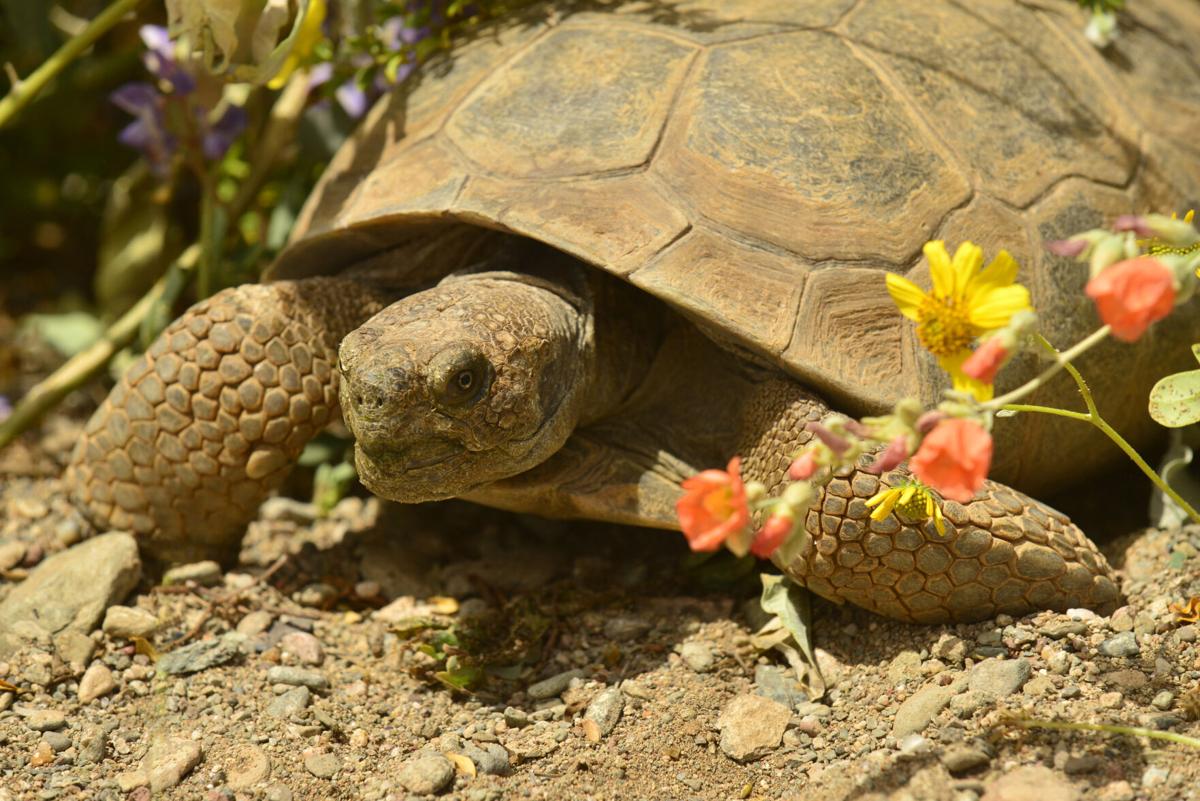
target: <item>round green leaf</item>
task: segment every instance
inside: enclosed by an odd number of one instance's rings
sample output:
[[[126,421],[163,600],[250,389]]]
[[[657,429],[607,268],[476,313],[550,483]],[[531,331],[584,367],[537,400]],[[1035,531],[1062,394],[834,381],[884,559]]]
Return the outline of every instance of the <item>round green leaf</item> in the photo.
[[[1149,412],[1152,418],[1163,426],[1176,428],[1200,422],[1200,369],[1167,376],[1156,383],[1149,396]]]

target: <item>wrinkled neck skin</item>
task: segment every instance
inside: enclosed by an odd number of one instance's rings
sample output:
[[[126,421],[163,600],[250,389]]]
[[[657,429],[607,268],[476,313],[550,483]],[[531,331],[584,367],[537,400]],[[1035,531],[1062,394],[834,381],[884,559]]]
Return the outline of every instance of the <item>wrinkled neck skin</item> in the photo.
[[[520,271],[487,269],[450,276],[437,286],[397,301],[345,338],[340,349],[341,401],[344,419],[356,438],[356,463],[362,483],[379,496],[405,503],[457,497],[536,466],[561,449],[578,425],[612,412],[634,389],[650,362],[619,342],[628,338],[597,324],[598,314],[613,320],[612,307],[622,293],[573,260],[558,255]]]

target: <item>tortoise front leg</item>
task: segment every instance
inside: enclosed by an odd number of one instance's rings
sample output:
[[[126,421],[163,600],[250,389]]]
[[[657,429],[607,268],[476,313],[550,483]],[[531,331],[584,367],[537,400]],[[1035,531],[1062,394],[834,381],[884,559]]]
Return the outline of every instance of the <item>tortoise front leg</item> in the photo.
[[[351,279],[319,278],[231,288],[195,305],[171,325],[129,369],[90,420],[65,475],[73,500],[100,529],[133,530],[145,551],[167,562],[233,556],[243,531],[264,498],[282,482],[306,443],[337,413],[337,345],[347,333],[385,306],[389,299],[381,292]]]
[[[839,471],[803,521],[812,543],[791,563],[779,566],[815,593],[838,603],[847,601],[892,618],[914,622],[975,621],[1003,613],[1019,615],[1035,610],[1085,607],[1107,613],[1120,598],[1110,566],[1091,541],[1062,513],[992,480],[967,504],[945,501],[946,535],[939,536],[931,520],[914,525],[894,515],[873,521],[865,502],[883,487],[894,486],[909,475],[900,469],[879,477],[858,469]],[[759,387],[745,412],[741,453],[745,455],[743,473],[745,479],[762,481],[774,494],[782,490],[790,456],[810,439],[804,425],[829,413],[824,404],[789,381],[772,381]]]

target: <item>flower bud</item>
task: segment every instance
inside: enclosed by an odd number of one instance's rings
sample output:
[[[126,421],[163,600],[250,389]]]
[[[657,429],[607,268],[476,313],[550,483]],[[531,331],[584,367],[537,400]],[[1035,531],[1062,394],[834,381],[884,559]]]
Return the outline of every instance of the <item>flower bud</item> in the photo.
[[[756,533],[750,549],[753,554],[761,558],[769,558],[791,535],[795,527],[795,518],[787,508],[776,508],[761,529]]]
[[[1005,337],[999,333],[984,341],[963,363],[961,369],[964,374],[987,384],[992,384],[998,371],[1008,360],[1012,354]]]
[[[812,477],[819,467],[813,451],[809,450],[803,453],[792,462],[788,470],[788,477],[795,481],[806,480]]]
[[[781,503],[790,509],[795,516],[799,516],[807,511],[815,500],[816,494],[812,484],[806,481],[797,481],[790,484],[784,491],[781,497]]]
[[[759,481],[751,481],[745,483],[744,489],[747,502],[752,503],[765,497],[767,491],[765,485]]]
[[[916,431],[923,435],[928,434],[939,423],[947,417],[946,413],[939,410],[932,410],[922,414],[917,420],[915,426]]]
[[[850,448],[850,444],[848,440],[840,435],[835,433],[828,427],[822,423],[814,422],[809,422],[806,426],[807,430],[812,433],[836,455],[840,457]]]
[[[904,435],[898,435],[892,439],[884,450],[880,452],[872,464],[865,468],[866,472],[878,475],[895,468],[909,456],[908,437]]]

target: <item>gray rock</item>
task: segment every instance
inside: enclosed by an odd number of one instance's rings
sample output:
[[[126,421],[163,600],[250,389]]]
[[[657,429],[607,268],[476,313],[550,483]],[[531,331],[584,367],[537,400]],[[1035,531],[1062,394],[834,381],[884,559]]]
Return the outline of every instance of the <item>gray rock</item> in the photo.
[[[504,714],[505,723],[511,728],[523,728],[527,726],[531,723],[527,714],[524,710],[518,709],[510,706],[505,709]]]
[[[755,685],[759,694],[778,702],[792,709],[808,701],[808,696],[801,685],[797,680],[794,672],[786,668],[761,664],[755,666]]]
[[[994,705],[997,699],[995,695],[989,692],[972,690],[955,694],[950,700],[949,706],[959,718],[966,719],[974,715],[978,710]]]
[[[330,683],[327,677],[319,671],[283,666],[271,667],[267,674],[267,678],[272,683],[306,687],[312,690],[324,691],[329,689]]]
[[[410,792],[419,795],[432,795],[446,788],[453,780],[455,772],[452,763],[441,754],[421,752],[405,762],[398,771],[397,778],[401,785]]]
[[[1133,631],[1124,631],[1106,640],[1099,645],[1098,650],[1102,655],[1113,657],[1134,657],[1139,655],[1140,650]]]
[[[147,775],[150,788],[153,793],[159,793],[177,785],[201,761],[203,754],[200,744],[194,740],[179,738],[169,738],[152,745],[144,760],[142,769]]]
[[[320,641],[313,635],[307,632],[297,631],[284,635],[279,642],[279,647],[284,653],[294,655],[302,664],[316,666],[321,665],[324,659],[324,652]]]
[[[112,636],[127,639],[138,637],[146,638],[152,635],[159,625],[158,617],[148,611],[139,608],[116,605],[109,608],[106,612],[102,626],[103,631]]]
[[[264,750],[255,745],[243,744],[234,748],[227,758],[225,772],[227,785],[234,790],[247,790],[269,778],[271,770],[271,759]]]
[[[1162,711],[1169,710],[1174,702],[1174,693],[1168,690],[1163,690],[1156,694],[1151,702],[1152,706]]]
[[[530,685],[527,689],[527,694],[531,699],[540,700],[551,698],[560,694],[567,688],[571,680],[575,678],[581,678],[585,675],[583,670],[575,669],[560,673]]]
[[[736,696],[722,710],[718,718],[717,725],[720,731],[720,748],[726,755],[738,762],[747,762],[763,757],[779,746],[791,716],[791,708],[762,696],[750,694]]]
[[[1042,627],[1041,632],[1051,639],[1059,640],[1071,635],[1080,636],[1085,635],[1088,631],[1088,627],[1083,621],[1067,620],[1052,623]]]
[[[997,697],[1005,697],[1018,691],[1030,677],[1032,670],[1029,661],[1023,658],[1009,660],[985,660],[974,667],[969,674],[968,684],[969,690],[991,693]]]
[[[31,712],[26,721],[27,727],[37,732],[59,731],[67,725],[66,716],[59,710],[44,709]]]
[[[42,736],[42,740],[56,753],[60,753],[72,747],[73,744],[70,737],[59,732],[52,732],[45,732]]]
[[[902,738],[898,743],[899,756],[903,759],[918,759],[928,755],[932,752],[932,744],[930,740],[919,734],[909,734]]]
[[[311,774],[319,778],[330,779],[337,773],[341,766],[340,761],[335,754],[324,753],[322,754],[310,754],[304,758],[305,769]]]
[[[60,633],[53,638],[54,648],[62,660],[80,670],[87,665],[95,651],[96,643],[92,638],[78,631],[69,629]]]
[[[97,661],[90,665],[81,678],[78,685],[78,698],[81,704],[86,704],[112,691],[116,686],[115,678],[110,668],[102,662]]]
[[[104,760],[107,744],[107,735],[102,727],[94,725],[85,725],[80,737],[77,761],[82,764],[96,764]]]
[[[52,556],[33,569],[25,580],[14,587],[0,604],[0,658],[8,657],[19,647],[20,637],[13,632],[19,623],[33,622],[52,636],[68,631],[75,631],[85,635],[94,629],[107,607],[122,600],[135,586],[141,575],[141,564],[134,538],[127,533],[110,533],[93,538]]]
[[[624,700],[621,691],[615,687],[610,687],[599,693],[591,702],[585,711],[584,718],[591,720],[596,723],[602,737],[611,733],[622,715]]]
[[[173,567],[165,572],[162,580],[164,585],[176,585],[186,583],[190,581],[202,586],[214,586],[220,584],[222,580],[222,571],[220,565],[214,561],[203,561]]]
[[[988,754],[979,749],[962,744],[958,744],[947,748],[940,758],[942,763],[951,774],[960,775],[987,766],[991,760]]]
[[[1015,769],[986,785],[982,801],[1078,801],[1080,796],[1077,789],[1056,772],[1043,766],[1023,766]]]
[[[193,643],[162,655],[155,666],[159,674],[168,675],[179,675],[195,673],[230,662],[240,654],[240,647],[245,638],[236,632],[228,632],[218,638]]]
[[[1104,761],[1095,755],[1091,754],[1070,754],[1063,760],[1062,769],[1067,775],[1076,775],[1092,773],[1101,769],[1104,765]]]
[[[680,651],[681,660],[692,670],[699,673],[704,673],[712,670],[715,662],[711,644],[701,641],[692,641],[683,644]]]
[[[298,686],[278,696],[267,706],[266,714],[276,717],[287,718],[307,708],[311,698],[311,693],[307,686]]]
[[[468,744],[460,751],[473,762],[480,773],[495,775],[506,775],[510,769],[510,760],[508,751],[502,746],[497,743],[485,743],[480,745]]]
[[[649,632],[652,627],[652,623],[646,619],[628,616],[617,616],[606,621],[604,628],[604,635],[610,639],[621,642],[629,642],[639,639]]]
[[[932,720],[950,701],[957,691],[951,686],[927,685],[916,692],[902,703],[897,711],[893,726],[893,734],[898,740],[909,734],[919,733],[925,729]]]

